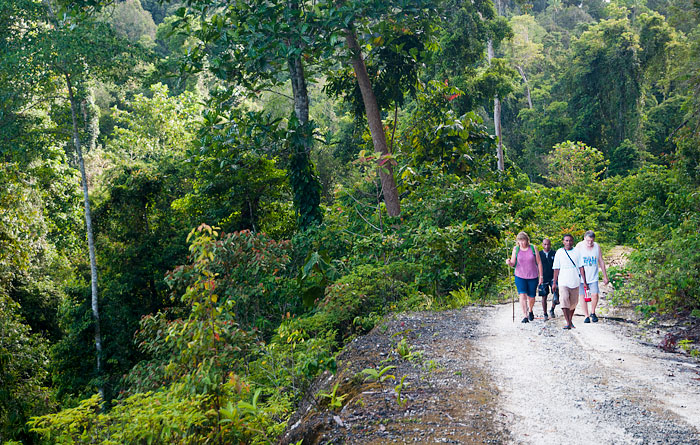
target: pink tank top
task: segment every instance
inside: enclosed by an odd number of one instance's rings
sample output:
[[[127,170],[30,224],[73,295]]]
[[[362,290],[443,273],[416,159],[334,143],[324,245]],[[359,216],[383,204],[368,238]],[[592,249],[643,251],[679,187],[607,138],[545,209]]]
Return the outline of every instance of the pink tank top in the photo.
[[[529,246],[527,250],[523,251],[518,246],[517,263],[515,273],[516,276],[524,279],[531,279],[540,277],[535,256],[533,252],[532,246]]]

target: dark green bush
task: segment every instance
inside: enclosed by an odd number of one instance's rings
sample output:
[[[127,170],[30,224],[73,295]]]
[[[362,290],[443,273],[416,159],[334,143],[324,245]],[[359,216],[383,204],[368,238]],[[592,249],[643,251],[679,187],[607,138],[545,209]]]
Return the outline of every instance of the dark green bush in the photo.
[[[300,327],[310,333],[319,334],[331,331],[337,332],[338,345],[353,335],[364,333],[373,327],[372,319],[377,320],[372,314],[380,316],[391,310],[398,309],[404,299],[417,296],[418,292],[412,265],[404,262],[399,262],[386,265],[362,265],[357,267],[349,274],[342,277],[327,289],[325,298],[320,303],[316,313],[300,322]]]
[[[700,308],[700,290],[697,285],[700,280],[700,234],[697,229],[700,222],[700,217],[696,214],[690,216],[677,227],[672,229],[669,239],[643,245],[631,255],[627,270],[627,280],[621,291],[626,302],[656,307],[660,311],[678,311],[684,309],[691,310]]]

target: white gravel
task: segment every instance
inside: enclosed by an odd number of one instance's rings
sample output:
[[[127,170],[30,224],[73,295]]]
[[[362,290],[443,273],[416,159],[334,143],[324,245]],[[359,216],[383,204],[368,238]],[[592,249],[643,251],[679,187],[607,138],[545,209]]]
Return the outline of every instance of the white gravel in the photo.
[[[540,318],[528,324],[520,324],[519,308],[516,303],[516,321],[512,321],[512,305],[501,305],[485,312],[476,344],[479,360],[491,375],[500,393],[498,403],[511,435],[511,443],[526,444],[700,444],[700,369],[696,363],[677,354],[666,353],[658,348],[642,344],[630,336],[623,323],[602,319],[599,323],[584,324],[581,316],[574,317],[575,330],[564,331],[561,311],[557,308],[557,317],[546,322]],[[539,298],[534,313],[542,317]]]

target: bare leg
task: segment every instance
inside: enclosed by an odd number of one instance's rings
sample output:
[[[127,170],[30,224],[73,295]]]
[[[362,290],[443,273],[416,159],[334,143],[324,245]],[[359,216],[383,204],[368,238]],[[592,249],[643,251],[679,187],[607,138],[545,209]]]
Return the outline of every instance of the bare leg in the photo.
[[[565,325],[567,326],[571,326],[572,324],[571,320],[572,318],[573,312],[571,309],[562,307],[562,311],[565,319]]]
[[[590,316],[588,304],[585,300],[585,293],[579,297],[581,305],[582,308],[586,318]]]
[[[543,311],[545,315],[548,313],[547,310],[547,295],[543,295],[545,296],[542,296],[542,305]]]
[[[599,294],[597,293],[593,294],[589,294],[591,298],[591,312],[594,313],[596,312],[596,308],[599,300]]]
[[[527,301],[528,297],[527,294],[519,294],[519,298],[522,311],[523,311],[524,317],[528,317],[528,305]]]
[[[532,312],[535,304],[535,298],[533,297],[529,297],[529,311]]]

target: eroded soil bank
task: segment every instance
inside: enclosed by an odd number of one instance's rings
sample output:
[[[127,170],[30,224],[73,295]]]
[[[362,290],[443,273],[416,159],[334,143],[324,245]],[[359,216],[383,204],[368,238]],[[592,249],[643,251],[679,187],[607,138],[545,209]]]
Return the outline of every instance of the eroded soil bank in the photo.
[[[474,347],[480,318],[493,309],[485,308],[473,308],[446,312],[422,312],[397,315],[386,321],[367,335],[353,341],[339,357],[339,373],[323,376],[309,393],[309,397],[291,421],[282,443],[294,443],[303,438],[305,443],[501,443],[508,442],[509,433],[497,408],[498,391],[492,382],[492,376],[475,361]],[[336,383],[340,383],[335,395],[347,394],[343,407],[334,411],[328,409],[329,397],[317,396],[319,391],[330,392]],[[397,366],[383,373],[394,375],[380,384],[374,378],[366,382],[361,370],[373,368],[379,371],[388,366]],[[403,377],[403,387],[399,392],[395,389]],[[397,349],[405,353],[403,359]]]

